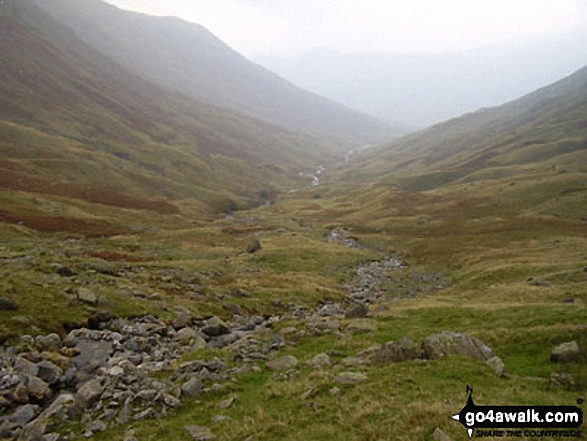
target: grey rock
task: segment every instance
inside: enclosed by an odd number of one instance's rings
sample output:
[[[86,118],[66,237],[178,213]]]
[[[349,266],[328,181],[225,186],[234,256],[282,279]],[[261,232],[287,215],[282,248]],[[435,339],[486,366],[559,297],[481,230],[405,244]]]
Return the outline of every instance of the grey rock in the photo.
[[[232,407],[236,400],[234,397],[232,397],[222,401],[219,403],[219,407],[223,409],[228,409],[231,407]]]
[[[21,404],[25,404],[29,402],[29,394],[27,386],[23,383],[19,383],[13,392],[13,398],[16,403]]]
[[[223,309],[231,313],[236,316],[244,316],[245,314],[241,308],[241,307],[233,303],[224,303],[223,305]]]
[[[132,405],[132,397],[126,399],[124,404],[116,421],[121,424],[125,424],[131,421],[132,416],[133,412]]]
[[[9,299],[4,297],[0,297],[0,311],[17,311],[19,308],[18,304],[13,301]]]
[[[28,317],[20,316],[14,316],[10,318],[11,322],[15,324],[15,325],[24,326],[29,326],[33,323],[32,322]]]
[[[450,437],[439,428],[436,428],[433,433],[433,439],[436,441],[452,441]]]
[[[364,359],[357,357],[344,357],[340,362],[341,365],[348,367],[359,366],[363,365],[367,363]]]
[[[325,353],[322,353],[317,355],[307,362],[306,365],[307,365],[312,368],[317,369],[325,367],[331,366],[331,361],[329,356]]]
[[[266,367],[272,371],[283,371],[294,368],[299,363],[296,357],[290,355],[288,356],[284,356],[274,360],[266,363]]]
[[[376,364],[400,362],[410,361],[420,358],[421,354],[416,348],[412,340],[408,338],[403,338],[398,341],[393,341],[380,345],[372,347],[358,354],[357,353],[357,358],[365,360],[369,364]]]
[[[572,341],[570,342],[566,342],[559,345],[554,348],[551,353],[550,359],[552,362],[563,363],[567,363],[571,362],[578,361],[580,354],[580,350],[578,345],[576,341]]]
[[[504,377],[506,372],[505,364],[503,362],[499,357],[495,356],[486,361],[486,362],[490,367],[495,374],[499,377]]]
[[[363,374],[355,372],[342,372],[335,377],[335,381],[341,384],[358,384],[362,383],[367,380],[367,377]]]
[[[38,370],[38,377],[50,385],[53,385],[59,382],[61,377],[63,373],[62,369],[57,366],[53,363],[49,361],[42,361],[37,364]]]
[[[79,352],[79,354],[71,359],[71,364],[80,371],[92,373],[99,367],[103,367],[106,366],[106,362],[113,350],[113,347],[111,342],[99,340],[97,341],[85,339],[80,339],[77,343],[76,347]]]
[[[336,320],[310,320],[306,325],[305,332],[306,336],[311,337],[316,337],[328,334],[339,332],[341,329],[340,322]]]
[[[200,330],[205,334],[211,337],[215,337],[231,333],[230,330],[226,324],[226,323],[217,317],[213,317],[207,321],[205,326]]]
[[[39,438],[43,436],[48,425],[58,422],[59,423],[63,423],[69,421],[69,413],[74,405],[74,397],[70,394],[62,394],[55,399],[51,405],[46,409],[34,420],[28,424],[26,426],[23,432],[22,439],[27,440],[31,440]]]
[[[187,326],[191,323],[191,316],[187,312],[183,311],[178,314],[178,315],[172,324],[175,329],[179,330],[186,327]]]
[[[99,379],[93,379],[83,384],[79,389],[75,397],[76,401],[76,406],[83,410],[91,406],[98,400],[104,389]]]
[[[195,441],[212,441],[217,439],[216,437],[209,428],[198,426],[185,426],[184,431]]]
[[[363,303],[359,303],[354,306],[347,311],[345,315],[345,318],[350,319],[362,318],[366,317],[368,313],[368,309]]]
[[[331,396],[337,396],[341,394],[341,389],[337,387],[334,387],[330,389],[329,392]]]
[[[199,335],[197,333],[194,329],[188,327],[184,327],[177,332],[176,337],[177,341],[181,344],[186,345],[188,344]]]
[[[20,374],[27,376],[37,376],[39,372],[38,366],[34,363],[26,359],[19,355],[15,360],[14,367]]]
[[[91,290],[87,288],[81,287],[77,289],[77,298],[80,302],[93,306],[97,306],[98,304],[98,298],[96,294]]]
[[[22,427],[34,419],[36,413],[35,410],[35,406],[28,404],[18,408],[9,418],[10,421]]]
[[[27,377],[27,384],[26,384],[28,391],[30,397],[35,399],[39,401],[43,401],[48,399],[52,397],[52,392],[48,384],[39,378],[33,376],[31,377]]]
[[[143,389],[137,393],[135,397],[135,399],[140,400],[145,402],[149,402],[154,401],[158,394],[157,390],[153,389]]]
[[[181,401],[175,397],[169,394],[164,394],[162,398],[163,398],[163,403],[168,407],[175,409],[179,408],[181,405]]]
[[[231,418],[228,416],[219,414],[212,417],[211,420],[212,423],[220,423],[228,421],[231,421]]]
[[[85,427],[85,431],[94,433],[97,432],[104,432],[107,430],[107,426],[104,422],[100,420],[97,420],[90,423]]]
[[[53,333],[45,336],[40,336],[36,338],[36,344],[40,351],[59,351],[62,345],[61,343],[61,339],[58,334]]]
[[[155,419],[159,417],[159,415],[156,410],[151,407],[149,407],[135,416],[134,419],[137,420],[144,420]]]
[[[202,391],[203,385],[201,380],[197,377],[193,377],[181,386],[181,392],[182,396],[189,397],[196,397],[200,395]]]
[[[422,349],[424,357],[428,359],[436,359],[446,356],[459,355],[476,359],[482,361],[486,361],[493,357],[494,355],[491,349],[478,339],[464,334],[460,334],[452,332],[443,332],[443,333],[431,335],[422,341]]]
[[[569,390],[573,388],[576,383],[575,378],[572,374],[566,373],[552,373],[550,377],[550,384],[551,388],[556,389],[564,389]]]
[[[316,388],[311,388],[306,391],[300,396],[300,399],[305,401],[306,400],[313,397],[317,392],[319,390]]]

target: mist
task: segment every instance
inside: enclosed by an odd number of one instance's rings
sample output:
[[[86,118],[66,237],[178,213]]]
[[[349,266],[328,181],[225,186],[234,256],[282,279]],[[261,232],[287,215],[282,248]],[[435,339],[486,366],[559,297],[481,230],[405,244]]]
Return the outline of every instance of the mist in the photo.
[[[499,105],[543,87],[568,75],[587,64],[587,30],[576,30],[566,34],[539,38],[531,41],[498,44],[464,51],[434,54],[366,53],[347,54],[333,49],[322,48],[309,51],[300,56],[291,58],[272,56],[257,57],[257,62],[303,88],[335,100],[348,106],[386,120],[399,121],[417,128],[428,126],[481,108]]]

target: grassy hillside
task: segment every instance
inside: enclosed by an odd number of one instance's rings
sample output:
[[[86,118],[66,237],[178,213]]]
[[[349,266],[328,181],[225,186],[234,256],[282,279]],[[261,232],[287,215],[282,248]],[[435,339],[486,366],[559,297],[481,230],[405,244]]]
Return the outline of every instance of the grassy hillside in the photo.
[[[0,116],[1,186],[7,189],[78,198],[93,202],[138,209],[145,208],[164,213],[175,213],[179,210],[173,200],[194,199],[201,205],[201,211],[211,213],[254,204],[279,192],[304,186],[306,182],[297,176],[299,171],[309,171],[321,162],[337,157],[337,147],[302,134],[290,132],[235,113],[197,102],[143,80],[82,43],[71,31],[56,22],[32,1],[12,2],[10,12],[0,16],[0,82]]]
[[[454,119],[401,139],[383,148],[371,151],[348,169],[347,178],[351,180],[385,179],[387,183],[409,190],[430,190],[450,183],[476,181],[511,175],[526,174],[559,164],[576,163],[573,158],[584,158],[587,145],[587,68],[583,68],[569,77],[520,99],[496,108],[486,109]]]
[[[97,50],[107,55],[134,72],[160,84],[202,101],[241,112],[288,129],[335,139],[349,143],[361,144],[384,142],[395,136],[407,133],[406,129],[399,124],[394,128],[376,119],[352,110],[334,102],[303,90],[248,60],[227,46],[203,27],[174,18],[154,17],[122,10],[98,0],[44,0],[37,3],[57,19],[74,30],[78,37]]]

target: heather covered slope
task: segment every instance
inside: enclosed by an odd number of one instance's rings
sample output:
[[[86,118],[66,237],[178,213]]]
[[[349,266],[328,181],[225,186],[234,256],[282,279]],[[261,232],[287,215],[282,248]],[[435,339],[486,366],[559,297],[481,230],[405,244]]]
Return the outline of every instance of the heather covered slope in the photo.
[[[347,178],[351,180],[369,177],[371,181],[382,178],[387,182],[409,190],[430,190],[448,184],[527,174],[534,170],[554,167],[558,164],[581,164],[584,168],[587,146],[587,68],[583,68],[570,76],[520,99],[499,107],[485,109],[442,123],[399,140],[387,146],[370,152],[348,169]]]
[[[72,28],[83,41],[112,58],[130,70],[160,84],[202,101],[237,111],[286,128],[350,143],[363,144],[384,142],[395,136],[407,133],[407,129],[398,124],[394,128],[376,119],[352,110],[334,102],[303,90],[250,61],[230,48],[203,27],[176,18],[151,16],[122,10],[98,0],[44,0],[37,2],[59,21]]]
[[[257,203],[260,191],[265,199],[280,191],[304,186],[297,176],[298,172],[314,168],[316,164],[339,156],[333,145],[219,108],[198,102],[149,82],[131,73],[77,39],[74,33],[54,20],[33,2],[12,2],[8,12],[0,16],[0,81],[0,118],[1,184],[3,188],[78,198],[90,201],[134,208],[156,207],[156,211],[174,212],[173,199],[195,199],[203,211],[213,212]],[[165,203],[152,201],[167,198]]]

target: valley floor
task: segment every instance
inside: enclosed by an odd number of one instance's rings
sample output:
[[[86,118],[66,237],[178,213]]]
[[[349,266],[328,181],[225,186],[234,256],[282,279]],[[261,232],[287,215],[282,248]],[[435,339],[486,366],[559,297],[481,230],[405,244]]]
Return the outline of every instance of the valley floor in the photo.
[[[220,317],[234,332],[242,315],[247,320],[260,315],[262,327],[239,335],[250,344],[270,347],[258,357],[235,357],[240,343],[218,344],[209,339],[207,347],[185,345],[164,369],[149,374],[160,381],[173,376],[185,362],[218,360],[229,369],[223,379],[203,379],[204,393],[194,398],[183,396],[179,409],[168,409],[164,417],[117,424],[115,416],[92,433],[92,439],[191,440],[184,427],[204,426],[222,440],[254,439],[427,440],[438,427],[454,440],[465,437],[464,427],[449,418],[465,405],[467,384],[474,387],[476,403],[492,405],[573,405],[586,391],[585,363],[587,302],[586,234],[584,224],[574,221],[479,216],[473,206],[457,215],[446,195],[396,192],[385,210],[387,217],[366,216],[355,206],[337,203],[327,187],[319,187],[280,199],[275,205],[233,214],[223,220],[195,224],[186,217],[135,220],[132,234],[102,238],[67,239],[33,232],[21,226],[3,226],[4,241],[0,249],[2,296],[18,305],[18,311],[1,311],[1,331],[8,345],[18,340],[18,335],[57,332],[64,338],[66,330],[85,326],[88,317],[103,309],[118,317],[140,317],[149,314],[171,323],[187,311],[194,329],[200,333],[207,317]],[[441,358],[375,363],[361,361],[361,351],[392,341],[412,340],[418,352],[423,339],[448,330],[482,340],[505,364],[505,375],[500,377],[482,360],[460,355]],[[582,352],[578,361],[564,364],[550,362],[551,349],[567,341],[577,341]],[[56,426],[63,433],[81,434],[93,420]],[[294,356],[297,364],[271,371],[271,361]],[[573,383],[552,386],[552,374],[571,374]],[[135,416],[146,408],[138,401]],[[316,360],[329,361],[318,367]]]

